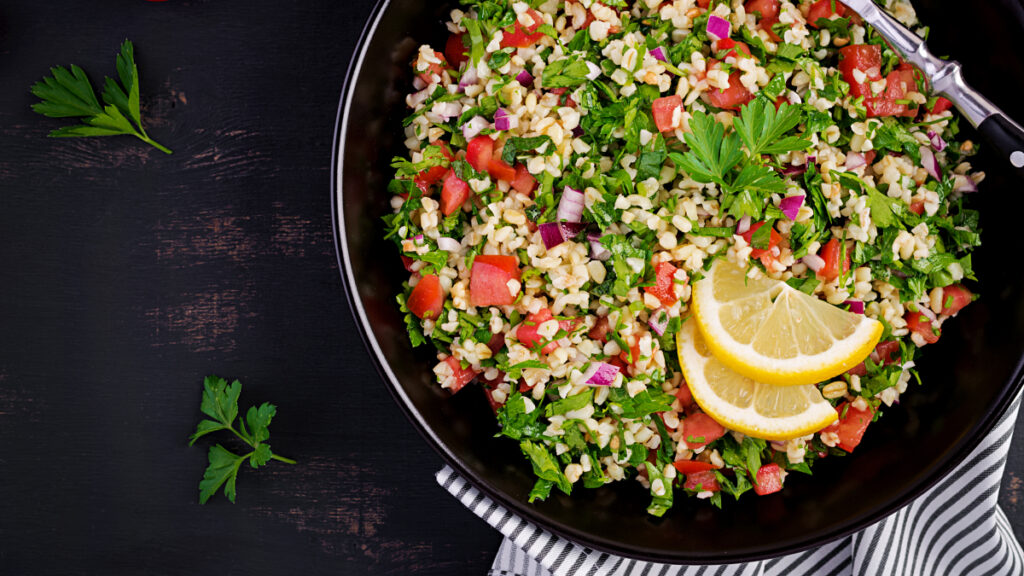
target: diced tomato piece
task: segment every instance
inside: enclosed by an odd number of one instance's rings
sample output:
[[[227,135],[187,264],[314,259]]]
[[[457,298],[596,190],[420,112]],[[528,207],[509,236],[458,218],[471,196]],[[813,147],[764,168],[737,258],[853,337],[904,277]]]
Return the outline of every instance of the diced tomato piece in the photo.
[[[497,414],[504,404],[504,402],[498,402],[494,397],[495,388],[485,388],[485,395],[493,412]]]
[[[673,465],[680,474],[686,475],[713,470],[717,468],[714,465],[708,462],[704,462],[695,460],[678,460],[673,463]]]
[[[523,48],[531,46],[544,37],[544,33],[536,33],[537,29],[543,24],[543,16],[539,13],[531,8],[526,11],[534,21],[529,27],[523,27],[518,20],[515,22],[513,32],[503,31],[503,37],[500,44],[502,48],[514,47],[519,48]]]
[[[900,346],[898,341],[892,340],[879,343],[870,355],[871,361],[876,364],[890,365],[901,361],[900,356],[892,356],[900,351]],[[861,363],[847,371],[848,374],[864,377],[867,373],[867,368],[865,362]]]
[[[719,57],[722,60],[732,56],[738,59],[742,56],[750,57],[752,54],[746,43],[736,41],[730,38],[725,38],[716,42],[715,49],[718,54],[726,50],[726,54],[720,54]]]
[[[716,88],[710,88],[708,92],[708,96],[712,105],[719,108],[729,110],[736,110],[753,99],[754,95],[748,91],[741,81],[739,72],[732,72],[729,77],[729,87],[723,90]]]
[[[620,352],[619,357],[623,362],[632,366],[636,364],[640,357],[639,344],[635,342],[630,344],[629,350]]]
[[[404,267],[408,272],[412,272],[411,265],[415,260],[403,254],[400,256]]]
[[[434,56],[442,62],[438,63],[430,63],[425,71],[418,72],[418,76],[424,83],[429,85],[432,81],[431,76],[435,74],[440,77],[445,68],[445,56],[440,52],[434,51]]]
[[[456,393],[475,378],[477,374],[470,367],[462,368],[461,363],[454,356],[450,356],[443,361],[452,369],[452,375],[446,378],[446,381],[442,383],[442,386],[450,390],[453,394]]]
[[[918,215],[922,215],[925,211],[925,206],[924,201],[915,201],[910,204],[909,209],[912,212]]]
[[[686,417],[683,422],[683,439],[690,449],[696,449],[707,445],[723,436],[726,431],[724,427],[706,414],[701,412],[698,412]]]
[[[677,95],[674,95],[655,99],[652,104],[652,113],[657,129],[661,132],[673,131],[673,117],[676,109],[681,109],[683,105],[683,101],[681,97]]]
[[[477,255],[474,260],[471,270],[470,289],[470,302],[474,307],[512,305],[517,297],[509,291],[508,281],[514,279],[518,281],[520,277],[520,272],[518,266],[518,259],[514,256],[488,255]]]
[[[937,97],[934,105],[930,111],[931,114],[939,114],[952,108],[953,105],[951,101],[943,97]]]
[[[868,98],[872,96],[869,83],[881,79],[881,48],[877,45],[852,45],[843,47],[840,51],[841,59],[838,65],[844,79],[850,86],[850,95],[854,97],[864,96]],[[864,82],[859,82],[853,73],[855,69],[865,74]]]
[[[491,158],[488,164],[487,171],[495,180],[502,180],[510,183],[514,182],[517,176],[516,169],[506,163],[501,159],[499,154],[495,153]]]
[[[467,46],[465,44],[465,40],[466,34],[451,34],[447,40],[445,48],[445,58],[456,69],[460,68],[462,63],[466,62],[469,59]]]
[[[706,9],[709,7],[711,0],[697,0],[697,5],[701,8]]]
[[[898,101],[905,99],[908,92],[916,90],[917,86],[914,69],[910,68],[905,68],[892,71],[886,78],[886,88],[882,95],[865,98],[865,105],[868,117],[903,116],[912,117],[917,115],[917,109],[909,107],[904,103]]]
[[[759,495],[765,495],[777,492],[781,490],[783,486],[781,474],[781,469],[777,463],[770,463],[761,466],[756,475],[756,482],[754,486],[755,492]]]
[[[676,392],[675,395],[684,411],[694,405],[695,403],[692,393],[685,381],[681,380],[679,387]]]
[[[425,196],[430,194],[432,186],[444,179],[449,172],[449,168],[445,166],[434,166],[418,174],[414,179],[415,184],[422,191]],[[454,158],[448,146],[445,142],[436,142],[431,145],[439,145],[443,156],[451,162]]]
[[[661,262],[655,268],[656,276],[655,285],[643,288],[645,292],[654,296],[666,307],[671,306],[678,301],[678,297],[675,292],[674,275],[678,269],[669,262]]]
[[[834,15],[840,17],[844,17],[848,8],[837,0],[819,0],[810,6],[806,19],[808,25],[816,29],[821,27],[817,23],[819,19],[829,19]]]
[[[760,258],[768,254],[777,246],[781,243],[782,237],[773,227],[769,235],[769,243],[767,248],[752,248],[750,256],[753,258]],[[740,235],[751,246],[754,233],[765,224],[761,221],[752,224],[748,230]]]
[[[840,274],[848,273],[850,269],[850,257],[849,250],[844,250],[842,245],[837,238],[832,238],[822,249],[819,255],[825,262],[823,268],[816,274],[824,281],[830,281],[838,278]],[[840,261],[842,266],[840,272]]]
[[[515,177],[512,181],[511,185],[513,189],[522,194],[532,194],[536,188],[537,182],[535,178],[523,164],[517,164],[515,170]]]
[[[552,320],[553,316],[549,309],[545,308],[537,312],[529,314],[525,320],[517,329],[516,336],[520,343],[528,348],[533,349],[540,345],[545,340],[537,333],[540,325],[547,321]],[[557,342],[551,341],[544,345],[541,351],[546,355],[558,348]]]
[[[494,142],[488,135],[481,135],[476,137],[468,143],[466,155],[466,161],[478,172],[487,172],[493,155],[494,146]]]
[[[874,150],[870,150],[863,153],[865,159],[865,163],[869,165],[873,163],[878,153]]]
[[[957,313],[967,305],[973,301],[973,294],[966,288],[959,284],[955,284],[943,287],[943,306],[940,313],[948,315],[953,315]]]
[[[710,471],[705,471],[697,472],[686,475],[684,486],[685,490],[698,491],[705,491],[716,492],[721,490],[720,485],[714,472]]]
[[[497,354],[504,346],[505,342],[505,336],[504,332],[499,332],[492,335],[487,345],[493,354]]]
[[[449,169],[447,176],[445,178],[441,195],[441,210],[446,217],[460,209],[465,201],[469,198],[470,192],[469,185],[458,177],[453,170]]]
[[[568,93],[568,88],[561,87],[563,88],[555,88],[550,90],[551,93],[559,96],[559,101],[560,105],[567,106],[572,108],[576,108],[577,104]]]
[[[905,320],[910,331],[917,334],[928,344],[934,343],[938,341],[941,334],[941,330],[934,327],[930,318],[921,312],[907,312],[905,316]]]
[[[744,7],[747,14],[760,13],[759,23],[759,27],[766,32],[773,42],[780,42],[781,38],[772,30],[772,26],[779,22],[780,4],[779,0],[749,0]]]
[[[839,439],[838,446],[846,452],[851,452],[859,445],[865,432],[873,417],[874,413],[870,406],[864,411],[858,410],[848,403],[844,402],[835,407],[841,418],[824,429],[822,433],[828,432],[837,434]]]
[[[610,329],[609,322],[607,316],[599,316],[594,325],[588,333],[588,337],[593,340],[604,342],[607,342],[607,334]]]
[[[444,300],[444,294],[438,276],[429,274],[422,277],[413,289],[408,299],[407,304],[408,310],[421,319],[437,319],[442,311]]]
[[[521,394],[532,390],[533,386],[529,385],[525,380],[526,379],[521,378],[519,384],[518,390]]]

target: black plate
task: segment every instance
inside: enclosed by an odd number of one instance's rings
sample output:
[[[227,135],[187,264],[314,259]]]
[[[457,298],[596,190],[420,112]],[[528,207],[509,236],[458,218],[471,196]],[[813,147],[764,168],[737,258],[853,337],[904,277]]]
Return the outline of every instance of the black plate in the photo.
[[[334,157],[336,172],[332,198],[339,261],[353,313],[382,378],[415,426],[448,463],[497,502],[545,528],[593,548],[635,558],[674,563],[715,563],[751,560],[804,549],[858,530],[898,509],[953,468],[1004,411],[1020,386],[1024,335],[1024,283],[1019,252],[1024,193],[998,163],[977,161],[989,174],[975,205],[981,209],[984,246],[975,256],[975,268],[982,281],[982,298],[946,325],[940,342],[925,349],[920,371],[924,386],[912,385],[901,405],[887,410],[852,456],[819,462],[812,477],[791,474],[784,492],[767,497],[726,498],[721,511],[705,502],[679,497],[674,509],[661,520],[644,513],[650,495],[633,481],[595,490],[579,489],[571,498],[557,493],[544,503],[529,505],[525,500],[535,478],[513,441],[492,438],[497,426],[482,393],[474,387],[452,397],[436,385],[431,369],[437,358],[425,347],[412,350],[394,298],[405,274],[393,244],[383,240],[381,217],[389,212],[390,157],[404,154],[401,119],[407,113],[403,99],[411,83],[410,57],[423,41],[442,47],[446,33],[442,24],[450,4],[409,0],[381,1],[372,15],[350,68],[339,111]],[[966,78],[1019,119],[1024,119],[1019,101],[1024,73],[1016,41],[1024,29],[1021,5],[1010,1],[962,3],[919,2],[922,20],[932,25],[931,43],[936,54],[954,54],[965,64]]]

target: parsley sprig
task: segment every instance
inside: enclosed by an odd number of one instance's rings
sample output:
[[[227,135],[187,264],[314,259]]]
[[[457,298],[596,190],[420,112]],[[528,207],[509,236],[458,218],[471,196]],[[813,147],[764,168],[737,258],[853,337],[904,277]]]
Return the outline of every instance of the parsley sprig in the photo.
[[[763,163],[762,155],[783,153],[807,148],[811,142],[798,136],[784,136],[801,122],[801,109],[784,103],[776,110],[773,103],[763,98],[758,98],[740,108],[740,114],[733,122],[734,130],[727,133],[725,127],[711,115],[700,111],[695,111],[689,123],[692,132],[683,135],[690,150],[682,154],[675,152],[668,154],[673,161],[696,181],[716,184],[725,193],[722,204],[736,218],[748,215],[760,220],[768,194],[786,192],[786,183],[775,170]]]
[[[70,69],[60,66],[51,67],[51,76],[44,78],[31,87],[31,92],[42,100],[32,106],[33,110],[42,115],[53,118],[84,118],[83,123],[59,128],[50,132],[50,137],[82,137],[132,135],[169,155],[172,151],[150,138],[141,121],[138,69],[134,60],[134,48],[130,40],[125,40],[116,61],[117,80],[106,76],[102,96],[103,105],[98,101],[92,86],[84,71],[76,65],[71,65]]]
[[[235,502],[237,477],[241,464],[248,460],[253,469],[267,464],[271,459],[290,464],[296,464],[294,460],[274,454],[266,441],[270,435],[268,427],[277,411],[273,404],[267,403],[249,408],[244,420],[238,420],[238,430],[234,426],[239,412],[238,401],[241,391],[241,384],[237,379],[229,385],[227,380],[216,376],[207,376],[204,381],[204,391],[200,410],[212,419],[202,419],[190,439],[190,447],[199,438],[213,432],[227,430],[245,442],[252,450],[246,454],[238,455],[218,444],[211,447],[208,456],[209,464],[199,485],[201,503],[205,504],[223,485],[225,494],[231,502]]]

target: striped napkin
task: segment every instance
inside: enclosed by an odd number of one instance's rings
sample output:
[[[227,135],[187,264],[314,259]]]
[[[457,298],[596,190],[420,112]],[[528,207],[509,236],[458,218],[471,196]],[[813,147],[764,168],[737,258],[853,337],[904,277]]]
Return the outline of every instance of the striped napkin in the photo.
[[[439,483],[468,508],[505,536],[488,576],[765,576],[816,575],[843,576],[1024,575],[1024,553],[996,499],[1020,402],[1019,396],[990,433],[948,477],[896,513],[852,536],[804,552],[752,563],[711,566],[696,566],[653,564],[598,552],[559,537],[532,524],[493,502],[447,466],[435,475]]]

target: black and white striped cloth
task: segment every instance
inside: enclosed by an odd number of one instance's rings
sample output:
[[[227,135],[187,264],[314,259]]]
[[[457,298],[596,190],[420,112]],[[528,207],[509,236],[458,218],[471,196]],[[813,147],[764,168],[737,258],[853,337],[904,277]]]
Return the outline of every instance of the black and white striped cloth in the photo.
[[[488,576],[733,576],[816,575],[842,576],[1024,575],[1024,553],[996,499],[1020,402],[1020,397],[967,459],[936,486],[894,514],[856,534],[812,550],[759,562],[714,566],[691,566],[652,564],[597,552],[542,530],[493,502],[447,466],[435,475],[439,483],[468,508],[505,536]]]

